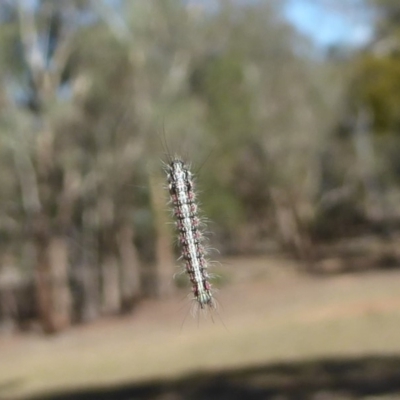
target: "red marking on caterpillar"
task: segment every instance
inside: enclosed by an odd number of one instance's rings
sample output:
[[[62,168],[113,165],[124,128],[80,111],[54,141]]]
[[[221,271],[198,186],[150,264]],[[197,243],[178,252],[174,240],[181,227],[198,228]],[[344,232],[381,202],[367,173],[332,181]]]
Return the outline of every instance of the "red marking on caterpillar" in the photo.
[[[200,219],[198,215],[198,209],[192,176],[188,166],[180,159],[176,157],[168,162],[170,163],[164,165],[164,169],[167,175],[168,185],[175,221],[181,253],[181,257],[184,261],[185,270],[191,282],[194,299],[198,304],[201,309],[209,308],[216,309],[216,303],[213,297],[211,286],[207,269],[208,263],[206,256],[207,254],[204,244],[205,237],[203,233],[200,229]]]

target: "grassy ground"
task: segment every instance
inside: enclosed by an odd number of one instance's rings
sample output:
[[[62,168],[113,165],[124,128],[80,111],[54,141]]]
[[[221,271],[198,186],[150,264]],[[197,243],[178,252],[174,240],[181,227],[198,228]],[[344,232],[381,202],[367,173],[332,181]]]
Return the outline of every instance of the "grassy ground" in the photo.
[[[225,273],[234,277],[231,283],[221,288],[217,297],[221,304],[218,315],[214,315],[214,323],[209,319],[186,317],[190,306],[185,299],[185,290],[177,298],[162,302],[143,302],[132,316],[105,320],[86,326],[76,328],[60,336],[48,338],[34,335],[0,338],[0,399],[57,398],[70,399],[89,398],[98,399],[165,398],[159,395],[144,397],[116,396],[118,388],[139,386],[149,381],[148,388],[159,387],[161,394],[168,382],[190,387],[193,376],[208,382],[218,377],[224,382],[230,381],[235,387],[246,380],[246,390],[253,387],[265,392],[259,397],[253,397],[249,394],[223,396],[199,395],[195,398],[272,398],[277,399],[296,398],[331,399],[320,395],[333,390],[340,399],[365,397],[344,384],[332,386],[329,382],[341,382],[337,370],[350,371],[344,378],[352,382],[360,373],[365,381],[355,385],[358,391],[378,376],[380,384],[388,387],[375,393],[374,399],[400,399],[400,376],[394,375],[400,368],[400,272],[393,271],[323,277],[299,276],[284,259],[231,259],[224,265]],[[307,395],[291,394],[295,387],[304,388],[309,380],[312,387]],[[69,397],[57,397],[56,393],[71,392]],[[85,392],[88,388],[88,398],[78,394]],[[399,387],[391,385],[392,380],[399,382]],[[90,398],[90,387],[95,391]],[[340,368],[335,363],[344,362]],[[242,393],[238,389],[232,393]]]

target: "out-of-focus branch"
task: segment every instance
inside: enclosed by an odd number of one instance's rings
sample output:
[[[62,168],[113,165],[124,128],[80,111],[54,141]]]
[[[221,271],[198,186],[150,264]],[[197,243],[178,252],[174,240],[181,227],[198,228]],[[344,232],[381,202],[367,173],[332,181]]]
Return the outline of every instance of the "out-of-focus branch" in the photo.
[[[18,151],[18,149],[14,148],[13,155],[15,168],[20,184],[21,191],[22,197],[22,201],[25,211],[28,216],[31,216],[40,211],[41,211],[41,203],[40,201],[36,173],[30,157],[22,151]]]
[[[24,47],[25,57],[33,78],[36,87],[42,100],[48,100],[53,98],[60,84],[61,77],[69,58],[71,52],[73,33],[71,26],[63,26],[61,35],[57,40],[57,46],[52,57],[51,64],[51,68],[47,68],[46,52],[42,50],[39,45],[39,36],[35,19],[34,10],[28,5],[26,0],[18,0],[18,8],[20,32],[21,40]]]
[[[62,38],[60,38],[56,49],[52,59],[51,78],[52,86],[53,90],[57,90],[60,84],[62,74],[65,69],[66,65],[71,54],[72,48],[73,34],[71,28],[66,28],[63,34]]]
[[[133,38],[132,33],[121,17],[116,11],[113,7],[107,4],[102,0],[91,0],[91,4],[93,8],[97,11],[103,20],[105,21],[112,32],[119,41],[130,42]]]
[[[40,88],[45,68],[45,61],[43,52],[41,52],[39,44],[38,35],[34,13],[26,0],[17,0],[18,6],[19,24],[21,40],[23,44],[26,61],[30,69],[36,86]]]

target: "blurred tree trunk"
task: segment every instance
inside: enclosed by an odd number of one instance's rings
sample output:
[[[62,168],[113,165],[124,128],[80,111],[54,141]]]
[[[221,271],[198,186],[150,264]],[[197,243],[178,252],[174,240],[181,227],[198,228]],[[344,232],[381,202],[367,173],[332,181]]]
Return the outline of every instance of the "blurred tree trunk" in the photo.
[[[82,258],[80,268],[80,276],[82,288],[82,310],[80,310],[83,321],[91,321],[98,317],[100,313],[101,298],[100,293],[100,275],[98,267],[99,263],[99,259],[98,238],[91,226],[89,205],[82,212]]]
[[[151,196],[151,202],[154,218],[154,225],[156,232],[156,269],[154,285],[152,289],[153,293],[158,297],[162,298],[171,295],[175,289],[172,279],[175,272],[175,266],[174,257],[171,245],[173,242],[172,232],[168,224],[169,221],[166,214],[166,205],[165,198],[166,194],[164,188],[165,182],[160,175],[155,173],[154,175],[149,177],[149,184]]]
[[[119,266],[117,257],[115,253],[108,250],[104,250],[101,259],[102,287],[103,300],[102,309],[103,313],[108,314],[115,314],[119,312],[121,307],[120,275]]]
[[[87,322],[95,320],[100,315],[100,280],[98,268],[98,264],[93,262],[88,254],[86,254],[83,259],[82,263],[80,266],[80,276],[82,288],[82,307],[79,311],[83,322]],[[85,253],[89,253],[88,249]]]
[[[21,277],[19,276],[14,257],[6,252],[4,254],[1,260],[0,269],[0,331],[11,332],[13,331],[16,325],[16,319],[18,315],[17,295],[16,294]]]
[[[64,186],[59,201],[56,219],[57,225],[57,234],[55,234],[52,227],[53,223],[52,219],[48,214],[50,210],[50,204],[53,200],[52,176],[54,169],[53,133],[50,123],[46,120],[46,116],[42,115],[42,122],[46,128],[39,135],[36,143],[37,177],[39,192],[43,201],[33,220],[33,235],[37,256],[36,277],[38,303],[42,326],[46,333],[55,333],[68,327],[71,323],[71,296],[69,282],[68,244],[65,234],[69,226],[72,210],[73,197],[69,186],[70,182],[65,175],[64,180]]]
[[[114,314],[119,312],[121,307],[121,287],[119,263],[117,256],[118,255],[115,233],[115,204],[112,198],[107,194],[102,194],[99,199],[98,207],[101,225],[99,235],[99,255],[101,276],[102,288],[102,311],[106,314]]]
[[[51,109],[57,101],[57,92],[59,88],[62,74],[69,56],[69,36],[65,35],[59,39],[51,61],[46,59],[47,55],[42,49],[40,42],[41,38],[37,30],[34,7],[27,0],[18,0],[18,9],[20,36],[23,45],[25,58],[32,81],[32,88],[37,106],[35,116],[40,127],[37,133],[34,156],[36,169],[36,179],[39,197],[39,203],[36,209],[28,209],[28,218],[32,224],[32,234],[36,248],[37,262],[35,269],[35,278],[38,306],[41,323],[44,331],[48,333],[55,333],[69,326],[71,322],[71,297],[68,276],[68,247],[65,234],[71,216],[73,199],[67,177],[60,183],[61,176],[56,175],[54,145],[54,127],[52,123]],[[56,222],[58,223],[56,235],[54,236],[52,214],[54,205],[59,207]],[[54,190],[59,184],[63,185],[60,204]]]
[[[382,189],[378,178],[377,167],[377,163],[373,140],[373,134],[371,130],[371,115],[365,108],[361,108],[358,113],[355,126],[353,133],[353,141],[355,150],[356,162],[360,178],[364,188],[365,194],[364,208],[367,215],[370,219],[377,221],[382,221],[387,213],[385,201],[382,193]]]
[[[71,298],[68,279],[68,249],[65,237],[52,235],[47,222],[45,222],[46,216],[40,215],[36,220],[36,224],[34,236],[34,241],[36,249],[36,260],[35,275],[36,295],[41,326],[45,333],[55,333],[68,327],[71,322]]]
[[[294,200],[290,198],[290,194],[279,189],[275,188],[271,188],[270,192],[275,212],[275,219],[279,236],[284,249],[288,250],[301,260],[306,262],[310,268],[312,262],[312,244],[309,236],[303,227],[296,208],[296,204]]]
[[[140,264],[136,248],[133,243],[134,233],[132,225],[125,223],[120,226],[117,235],[117,244],[121,262],[121,286],[122,308],[123,311],[129,311],[140,296],[140,270],[139,268]]]

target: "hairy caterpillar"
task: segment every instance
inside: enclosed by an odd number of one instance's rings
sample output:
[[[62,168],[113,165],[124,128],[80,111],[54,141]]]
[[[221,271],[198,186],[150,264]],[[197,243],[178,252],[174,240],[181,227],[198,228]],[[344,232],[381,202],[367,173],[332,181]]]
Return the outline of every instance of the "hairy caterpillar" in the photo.
[[[168,188],[173,209],[173,213],[178,234],[178,239],[181,252],[181,257],[184,261],[185,270],[191,282],[194,299],[202,310],[207,307],[215,308],[216,304],[212,293],[209,274],[207,270],[208,262],[206,258],[206,252],[204,244],[204,235],[201,229],[201,222],[198,213],[198,209],[192,176],[188,166],[179,158],[177,157],[170,160],[168,164],[164,164],[164,169],[167,175],[168,184]]]

